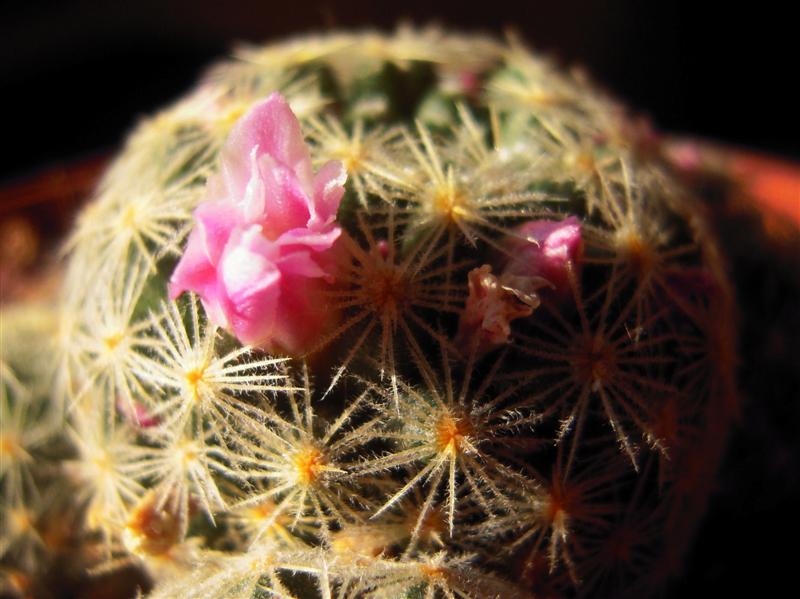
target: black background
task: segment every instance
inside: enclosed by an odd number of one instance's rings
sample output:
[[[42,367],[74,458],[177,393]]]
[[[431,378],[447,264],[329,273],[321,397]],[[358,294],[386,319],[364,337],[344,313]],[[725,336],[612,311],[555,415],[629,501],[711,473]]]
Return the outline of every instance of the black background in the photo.
[[[225,2],[204,0],[134,0],[115,2],[74,1],[6,2],[0,9],[0,184],[33,174],[42,167],[114,150],[138,119],[185,92],[209,61],[225,55],[236,41],[273,41],[298,33],[370,26],[391,30],[401,17],[422,25],[433,21],[457,29],[499,34],[511,25],[531,44],[565,64],[582,64],[606,87],[669,132],[685,133],[796,159],[800,158],[798,119],[797,19],[768,2],[745,3],[663,2],[652,0],[561,1],[516,3],[494,0],[471,4],[446,0],[386,0],[342,2],[258,1]],[[795,438],[798,427],[796,407],[788,410],[780,438],[770,435],[775,423],[747,421],[751,412],[745,412],[742,432],[735,440],[707,520],[687,561],[687,574],[668,596],[763,596],[792,582],[797,536],[790,533],[796,522],[798,465]],[[798,405],[797,388],[761,373],[748,384],[757,389],[765,381],[779,388],[771,395]],[[778,550],[778,539],[790,542],[789,549]]]
[[[799,158],[797,92],[789,89],[798,79],[795,19],[766,2],[750,3],[669,2],[638,0],[576,0],[513,2],[494,0],[479,2],[418,0],[329,2],[272,0],[229,2],[206,0],[134,0],[115,2],[94,0],[30,1],[0,3],[0,126],[4,157],[0,163],[0,181],[58,161],[114,148],[139,118],[186,91],[208,62],[227,53],[236,40],[257,41],[275,40],[303,32],[370,26],[391,30],[401,17],[422,25],[433,21],[459,29],[500,34],[511,25],[531,44],[566,64],[583,64],[599,81],[638,110],[651,116],[658,126],[670,132],[683,132]]]

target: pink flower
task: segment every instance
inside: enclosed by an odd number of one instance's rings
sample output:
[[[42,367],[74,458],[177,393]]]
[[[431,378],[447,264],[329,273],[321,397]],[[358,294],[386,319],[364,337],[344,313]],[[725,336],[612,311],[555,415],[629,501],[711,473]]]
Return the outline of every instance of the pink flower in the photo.
[[[334,279],[332,250],[342,231],[335,221],[347,174],[339,161],[328,162],[314,176],[309,153],[296,118],[281,94],[274,94],[254,106],[234,127],[221,153],[220,171],[208,180],[206,200],[194,212],[196,225],[189,237],[186,249],[171,278],[170,294],[174,299],[187,289],[200,295],[209,318],[213,323],[230,330],[243,343],[294,354],[306,351],[334,317],[323,300],[323,291]]]
[[[508,247],[511,258],[504,269],[504,274],[520,277],[539,277],[546,280],[558,296],[563,297],[570,293],[569,270],[577,274],[583,247],[580,221],[576,217],[571,216],[561,221],[545,220],[530,221],[522,225],[515,231],[518,237],[509,242]]]

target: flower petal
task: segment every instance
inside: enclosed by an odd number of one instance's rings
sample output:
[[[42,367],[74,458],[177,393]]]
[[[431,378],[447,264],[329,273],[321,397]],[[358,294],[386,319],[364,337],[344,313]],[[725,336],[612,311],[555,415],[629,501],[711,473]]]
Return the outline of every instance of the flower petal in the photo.
[[[227,315],[229,323],[235,335],[243,342],[249,344],[257,344],[263,342],[269,335],[275,322],[277,306],[281,291],[280,285],[281,273],[274,261],[275,249],[270,242],[263,237],[260,226],[254,225],[243,231],[237,231],[232,235],[221,261],[219,274],[231,309]]]
[[[347,173],[341,161],[329,161],[321,167],[314,179],[314,201],[308,225],[311,229],[324,227],[332,223],[336,219],[338,208],[344,193],[344,187],[347,177]]]
[[[547,220],[536,220],[525,223],[516,230],[517,238],[509,242],[509,255],[513,256],[503,272],[507,275],[537,277],[542,277],[548,281],[558,295],[563,296],[569,293],[569,269],[578,269],[583,246],[580,222],[574,215],[561,221]]]
[[[324,232],[318,232],[305,228],[292,229],[284,233],[276,242],[283,248],[290,246],[296,245],[308,247],[316,252],[321,252],[331,248],[340,236],[342,231],[341,227],[335,226]]]
[[[265,196],[262,205],[261,213],[258,218],[252,221],[261,224],[267,237],[274,239],[287,230],[307,226],[314,208],[312,199],[308,194],[295,173],[266,155],[260,157],[258,176],[263,183]]]
[[[273,347],[293,355],[298,355],[312,347],[319,340],[320,332],[326,330],[338,319],[338,312],[325,301],[325,291],[327,284],[322,278],[310,278],[297,274],[287,274],[282,281],[282,292],[278,309],[279,317],[276,321],[271,337]]]
[[[223,161],[233,167],[230,172],[235,172],[239,167],[249,171],[249,164],[241,164],[248,161],[252,149],[257,146],[259,155],[266,154],[296,174],[305,185],[309,194],[311,190],[312,174],[311,159],[301,131],[299,123],[286,101],[279,93],[275,92],[265,100],[254,105],[248,112],[233,128],[223,150]]]
[[[196,231],[198,231],[206,256],[211,264],[216,265],[219,261],[225,246],[233,230],[242,224],[243,219],[238,210],[231,206],[229,202],[205,202],[196,209],[194,215],[197,225]]]
[[[174,300],[186,290],[193,290],[202,296],[216,286],[216,266],[209,261],[200,229],[195,229],[191,233],[183,256],[173,272],[169,285],[169,297]]]

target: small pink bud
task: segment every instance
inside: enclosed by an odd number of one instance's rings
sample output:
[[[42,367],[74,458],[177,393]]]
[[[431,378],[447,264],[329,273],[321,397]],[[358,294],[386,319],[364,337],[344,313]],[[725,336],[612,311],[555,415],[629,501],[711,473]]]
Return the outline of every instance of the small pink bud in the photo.
[[[583,248],[581,226],[577,218],[571,216],[561,221],[543,220],[530,221],[515,229],[516,236],[508,242],[508,253],[511,257],[504,270],[504,275],[512,275],[516,277],[531,277],[545,279],[560,298],[570,293],[570,270],[576,271],[579,267]]]
[[[388,241],[384,239],[380,239],[377,243],[377,249],[381,257],[386,260],[389,254],[389,246]]]
[[[481,82],[480,75],[473,70],[463,70],[458,74],[458,79],[462,93],[468,97],[477,97],[481,90]]]
[[[118,397],[116,403],[117,409],[124,419],[133,425],[139,428],[150,428],[160,424],[160,419],[157,415],[152,415],[145,406],[135,400],[126,400]]]

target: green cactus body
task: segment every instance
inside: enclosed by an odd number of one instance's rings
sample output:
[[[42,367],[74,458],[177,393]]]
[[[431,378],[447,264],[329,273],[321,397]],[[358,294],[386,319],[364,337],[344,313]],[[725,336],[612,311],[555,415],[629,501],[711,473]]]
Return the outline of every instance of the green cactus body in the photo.
[[[62,401],[73,454],[63,468],[79,486],[85,531],[100,539],[96,568],[133,560],[154,579],[153,597],[386,597],[647,596],[674,575],[706,500],[734,409],[731,291],[695,200],[672,179],[622,108],[576,73],[563,73],[513,40],[508,43],[430,30],[314,36],[262,48],[242,48],[233,60],[214,66],[190,95],[138,126],[102,181],[69,242],[55,396]],[[251,107],[277,90],[299,120],[316,172],[331,160],[341,161],[348,176],[335,224],[341,227],[327,278],[313,299],[327,314],[317,336],[300,351],[244,346],[213,318],[191,291],[169,301],[166,286],[183,254],[209,179],[219,172],[227,135]],[[528,269],[549,247],[530,230],[567,230],[581,242],[540,271]]]

